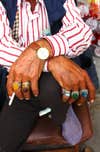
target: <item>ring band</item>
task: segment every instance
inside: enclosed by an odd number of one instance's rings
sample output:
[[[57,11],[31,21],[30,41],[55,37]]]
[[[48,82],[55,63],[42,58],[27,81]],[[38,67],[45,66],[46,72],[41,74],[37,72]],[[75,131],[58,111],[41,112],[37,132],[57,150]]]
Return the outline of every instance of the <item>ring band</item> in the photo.
[[[87,89],[84,89],[80,90],[80,95],[85,98],[87,98],[88,94],[88,90]]]
[[[77,100],[79,96],[79,91],[72,91],[71,96],[73,99]]]
[[[68,97],[70,97],[70,91],[63,89],[62,90],[62,94]]]
[[[13,83],[13,87],[14,91],[17,91],[20,87],[21,89],[21,82],[16,81]]]
[[[25,92],[29,91],[30,87],[30,82],[28,81],[22,83],[22,88],[23,92]]]

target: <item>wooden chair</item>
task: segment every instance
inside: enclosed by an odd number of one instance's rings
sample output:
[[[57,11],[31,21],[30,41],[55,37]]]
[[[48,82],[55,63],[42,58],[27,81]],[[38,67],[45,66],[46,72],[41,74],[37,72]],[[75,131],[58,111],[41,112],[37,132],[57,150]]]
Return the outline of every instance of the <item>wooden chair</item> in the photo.
[[[79,152],[79,145],[82,141],[83,142],[91,137],[93,133],[92,129],[91,120],[89,112],[89,109],[87,103],[86,103],[81,106],[76,106],[78,105],[73,104],[73,107],[82,125],[83,133],[82,139],[81,139],[80,143],[74,146],[70,145],[67,141],[65,141],[61,135],[61,133],[60,128],[57,127],[53,121],[49,117],[45,116],[41,117],[30,135],[27,140],[24,146],[22,151],[25,152],[37,152],[35,151],[46,152]]]

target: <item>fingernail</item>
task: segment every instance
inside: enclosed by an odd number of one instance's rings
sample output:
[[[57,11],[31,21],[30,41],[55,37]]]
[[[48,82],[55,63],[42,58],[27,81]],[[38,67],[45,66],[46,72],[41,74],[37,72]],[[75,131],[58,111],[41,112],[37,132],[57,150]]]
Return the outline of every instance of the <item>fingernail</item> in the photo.
[[[33,95],[36,97],[38,97],[38,94]]]
[[[25,98],[20,98],[20,100],[23,100]]]
[[[78,103],[77,106],[82,106],[82,103]]]
[[[25,98],[25,100],[30,100],[30,98]]]
[[[34,93],[33,93],[36,98],[38,95],[38,91],[34,91]]]
[[[95,101],[93,99],[89,102],[93,103]]]

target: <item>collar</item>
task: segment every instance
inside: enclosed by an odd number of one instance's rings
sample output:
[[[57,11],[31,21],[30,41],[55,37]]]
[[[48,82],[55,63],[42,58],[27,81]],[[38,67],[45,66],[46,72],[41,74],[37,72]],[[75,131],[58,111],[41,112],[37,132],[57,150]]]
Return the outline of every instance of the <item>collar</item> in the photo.
[[[57,20],[63,17],[65,13],[65,11],[63,5],[66,0],[58,0],[60,1],[56,0],[37,0],[37,4],[39,1],[41,4],[46,6],[48,14],[49,19],[51,24]],[[19,0],[1,0],[1,1],[5,8],[6,9],[8,18],[10,23],[10,26],[12,29],[13,25],[15,18],[17,7],[17,1]]]

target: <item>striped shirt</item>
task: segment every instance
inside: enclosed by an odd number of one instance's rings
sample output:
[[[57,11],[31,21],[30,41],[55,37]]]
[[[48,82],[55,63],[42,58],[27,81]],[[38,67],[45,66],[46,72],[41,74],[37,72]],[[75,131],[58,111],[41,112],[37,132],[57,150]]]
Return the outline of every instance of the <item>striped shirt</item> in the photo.
[[[18,30],[19,35],[19,39],[18,43],[16,42],[12,39],[11,30],[9,26],[9,22],[7,17],[6,12],[1,2],[0,3],[0,64],[5,66],[9,68],[16,60],[24,50],[30,43],[35,41],[41,38],[45,38],[50,44],[54,53],[54,56],[62,55],[66,55],[70,58],[72,58],[79,55],[88,48],[91,43],[92,36],[92,32],[90,29],[84,22],[81,18],[79,10],[75,5],[74,0],[68,0],[64,3],[64,7],[66,11],[66,13],[62,20],[62,26],[58,33],[53,35],[50,34],[50,26],[49,22],[46,8],[44,3],[43,0],[38,0],[35,7],[34,11],[32,13],[30,3],[25,1],[26,0],[18,0],[17,7],[18,7],[19,15],[19,32]]]

